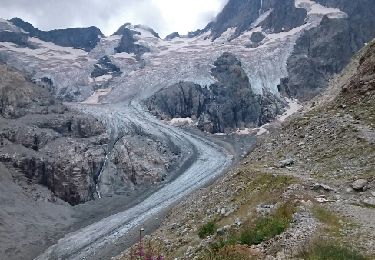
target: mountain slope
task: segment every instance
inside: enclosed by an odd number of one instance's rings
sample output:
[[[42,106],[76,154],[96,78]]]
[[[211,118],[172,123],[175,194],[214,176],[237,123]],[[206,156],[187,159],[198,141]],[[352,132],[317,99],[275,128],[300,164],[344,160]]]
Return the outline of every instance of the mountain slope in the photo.
[[[293,259],[297,257],[327,259],[363,259],[362,256],[372,259],[375,255],[375,248],[372,242],[375,237],[374,183],[375,179],[375,105],[375,41],[371,41],[352,61],[342,74],[335,78],[325,92],[306,104],[304,109],[295,116],[281,125],[275,125],[270,129],[271,133],[260,138],[256,147],[244,160],[240,166],[212,185],[198,192],[172,210],[158,231],[145,239],[144,246],[150,241],[155,253],[157,250],[168,259],[178,257],[185,259]],[[128,259],[129,251],[117,259]]]

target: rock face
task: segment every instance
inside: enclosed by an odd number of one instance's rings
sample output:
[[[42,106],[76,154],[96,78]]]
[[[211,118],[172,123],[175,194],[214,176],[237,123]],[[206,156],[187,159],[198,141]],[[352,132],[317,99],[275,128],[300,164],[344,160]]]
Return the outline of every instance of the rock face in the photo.
[[[28,44],[28,35],[24,33],[20,32],[13,32],[5,31],[1,31],[0,34],[0,42],[11,42],[16,44],[20,46],[27,46]]]
[[[140,56],[145,53],[150,51],[148,48],[142,45],[138,44],[136,44],[136,39],[133,37],[136,35],[141,35],[141,33],[137,31],[129,29],[130,24],[126,24],[122,26],[121,26],[115,34],[116,35],[122,35],[121,40],[119,44],[114,50],[118,53],[124,52],[129,53],[133,53],[138,56]],[[158,36],[155,32],[154,36],[156,35]]]
[[[114,140],[102,123],[93,117],[68,108],[55,99],[45,85],[38,86],[29,81],[19,72],[0,65],[0,163],[4,163],[9,169],[14,180],[35,199],[44,200],[38,195],[44,186],[50,190],[51,194],[46,196],[50,199],[55,196],[73,205],[83,203],[96,198],[100,195],[103,196],[132,191],[136,185],[149,185],[163,181],[173,168],[181,153],[178,147],[173,144],[142,132],[137,128],[119,136]]]
[[[367,0],[363,1],[337,0],[318,0],[317,2],[329,7],[338,8],[343,11],[349,16],[345,19],[340,19],[324,17],[319,26],[304,33],[298,40],[295,46],[293,53],[288,60],[288,78],[283,80],[281,84],[281,91],[285,92],[287,95],[301,99],[308,99],[314,96],[318,93],[326,86],[329,79],[335,74],[339,72],[348,64],[355,52],[362,48],[364,44],[372,39],[375,34],[375,29],[373,25],[375,21],[373,14],[375,11],[375,2]]]
[[[36,186],[41,185],[47,186],[54,195],[74,205],[94,198],[95,190],[94,176],[100,170],[101,164],[105,155],[102,147],[106,142],[105,129],[102,124],[95,119],[69,110],[54,99],[46,88],[39,87],[28,81],[18,72],[10,70],[6,66],[1,66],[0,95],[1,100],[0,115],[0,161],[6,164],[12,171],[14,179],[27,190],[32,188],[28,183]]]
[[[230,129],[242,127],[254,127],[269,121],[281,112],[283,106],[281,102],[277,103],[273,102],[275,98],[272,94],[260,96],[254,94],[251,88],[248,77],[241,66],[241,62],[232,53],[225,53],[215,61],[211,73],[217,82],[209,86],[202,86],[189,82],[181,82],[160,91],[146,101],[146,103],[150,111],[163,118],[193,118],[198,120],[198,127],[202,130],[213,133],[230,131]],[[273,108],[271,104],[277,104]]]
[[[34,27],[30,24],[18,18],[12,18],[10,21],[16,26],[22,29],[26,32],[28,32],[30,37],[35,37],[47,42],[52,42],[58,45],[65,47],[71,47],[81,49],[88,51],[92,50],[97,44],[100,40],[100,37],[104,35],[101,32],[98,28],[93,26],[86,28],[75,28],[61,29],[49,31],[42,31]]]
[[[306,10],[300,8],[296,8],[293,0],[280,1],[276,0],[239,0],[241,1],[231,0],[227,4],[221,13],[217,16],[216,21],[207,25],[205,31],[211,30],[213,38],[214,39],[218,38],[223,33],[230,28],[236,28],[236,31],[233,37],[237,37],[246,30],[250,29],[252,24],[259,18],[261,14],[266,12],[267,10],[271,10],[269,15],[262,21],[260,21],[259,25],[266,29],[276,33],[284,30],[287,31],[304,23],[304,20],[306,16]]]

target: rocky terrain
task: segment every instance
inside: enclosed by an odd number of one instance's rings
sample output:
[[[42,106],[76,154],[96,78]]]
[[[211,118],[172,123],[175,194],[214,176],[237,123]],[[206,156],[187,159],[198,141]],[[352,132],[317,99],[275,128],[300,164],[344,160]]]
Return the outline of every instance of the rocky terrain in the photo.
[[[0,21],[0,169],[1,223],[0,250],[8,259],[35,258],[102,259],[117,253],[136,241],[137,228],[147,221],[154,230],[160,220],[155,220],[187,195],[215,179],[251,147],[255,135],[271,132],[268,136],[258,138],[258,147],[245,159],[244,164],[213,186],[203,190],[172,212],[156,235],[161,237],[155,243],[170,257],[220,257],[224,254],[253,254],[263,257],[307,255],[316,246],[313,238],[320,234],[336,241],[334,248],[349,241],[349,236],[359,236],[358,249],[366,256],[374,254],[363,230],[374,225],[371,221],[373,198],[367,188],[373,186],[373,68],[373,42],[353,59],[353,55],[375,36],[374,1],[328,0],[230,0],[213,22],[201,29],[184,36],[174,33],[163,39],[152,29],[143,25],[124,24],[113,35],[106,37],[95,27],[42,31],[18,18]],[[299,108],[304,101],[304,111],[281,126],[277,125]],[[252,233],[253,226],[263,229],[260,235]],[[352,60],[341,77],[333,79]],[[335,212],[327,211],[326,205],[335,205]],[[18,241],[22,246],[16,246],[11,241]],[[271,229],[272,238],[264,230]],[[38,246],[39,239],[46,243]]]
[[[46,245],[56,237],[58,226],[66,229],[74,222],[85,221],[86,217],[79,219],[73,219],[73,211],[66,202],[75,205],[96,199],[120,194],[137,195],[137,188],[163,181],[174,168],[175,163],[180,154],[179,148],[172,141],[146,134],[141,128],[129,128],[126,132],[117,133],[92,116],[68,107],[54,98],[49,89],[49,84],[36,84],[21,73],[4,65],[0,65],[0,159],[2,182],[1,191],[2,197],[9,193],[15,194],[1,202],[1,220],[8,224],[2,226],[2,232],[10,235],[2,236],[2,252],[10,259],[16,259],[26,251],[37,247],[37,241],[42,238]],[[14,246],[14,239],[19,240],[23,231],[28,233],[22,241],[27,245],[22,250]],[[17,211],[31,209],[27,214],[19,213],[16,220],[11,217]],[[48,213],[48,207],[57,209],[55,213]],[[40,227],[46,217],[52,219]],[[23,210],[21,204],[31,203]],[[37,216],[35,220],[30,220],[30,214]],[[48,228],[52,225],[56,230]],[[13,228],[17,224],[17,231]],[[30,227],[30,231],[24,231]]]
[[[160,228],[150,236],[146,236],[143,242],[146,254],[150,252],[162,254],[168,259],[367,259],[372,259],[375,255],[374,234],[375,221],[374,198],[375,164],[375,109],[374,105],[375,85],[375,40],[357,54],[344,72],[331,81],[326,91],[304,105],[303,109],[282,124],[276,122],[269,126],[270,133],[259,137],[257,146],[242,162],[238,167],[210,186],[201,190],[171,210]],[[138,252],[138,244],[134,249],[126,252],[115,259],[130,259],[130,252]]]

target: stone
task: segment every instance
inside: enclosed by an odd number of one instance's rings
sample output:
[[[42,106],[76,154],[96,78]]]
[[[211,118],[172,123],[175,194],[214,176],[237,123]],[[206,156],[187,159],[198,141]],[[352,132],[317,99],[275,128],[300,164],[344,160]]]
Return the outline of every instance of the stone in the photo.
[[[369,198],[367,198],[363,200],[363,203],[366,205],[370,206],[375,207],[375,198],[373,197]]]
[[[368,188],[366,186],[368,182],[368,181],[364,179],[359,179],[354,182],[353,182],[351,186],[352,186],[352,188],[356,191],[364,191]]]
[[[279,161],[279,163],[278,167],[283,168],[290,166],[291,166],[295,163],[294,159],[290,158],[286,159],[281,161]]]
[[[325,184],[320,183],[316,183],[312,185],[311,189],[314,190],[323,190],[328,192],[333,191],[335,191],[335,189]]]
[[[236,219],[234,223],[235,225],[240,226],[242,225],[242,223],[241,219],[237,218]]]
[[[230,229],[230,225],[226,225],[221,228],[217,229],[217,234],[220,235],[224,235],[226,232],[227,231]]]

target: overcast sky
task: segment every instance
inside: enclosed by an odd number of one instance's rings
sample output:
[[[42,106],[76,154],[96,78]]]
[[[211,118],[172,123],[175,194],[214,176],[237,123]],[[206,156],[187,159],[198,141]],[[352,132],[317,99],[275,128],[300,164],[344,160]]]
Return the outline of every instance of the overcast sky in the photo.
[[[0,17],[8,19],[14,17],[19,17],[31,23],[40,29],[45,30],[72,27],[80,27],[93,25],[99,27],[105,35],[110,35],[116,31],[122,24],[129,22],[136,24],[142,24],[150,26],[163,37],[170,33],[177,31],[182,34],[202,28],[218,14],[228,0],[0,0]]]

